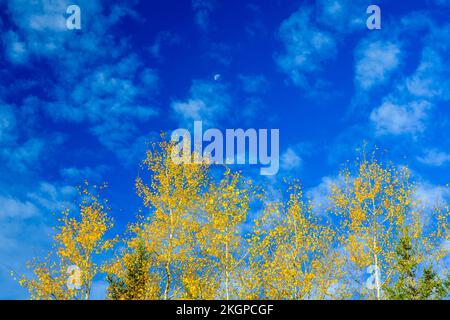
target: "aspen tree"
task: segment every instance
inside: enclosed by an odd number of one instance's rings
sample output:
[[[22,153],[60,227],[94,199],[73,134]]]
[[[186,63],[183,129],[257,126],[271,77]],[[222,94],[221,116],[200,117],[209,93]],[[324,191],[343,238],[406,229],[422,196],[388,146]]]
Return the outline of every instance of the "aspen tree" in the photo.
[[[242,286],[239,279],[245,265],[246,251],[245,244],[243,240],[240,227],[246,221],[249,208],[251,192],[252,188],[248,181],[244,181],[240,173],[233,173],[227,168],[219,182],[212,181],[205,196],[201,219],[202,227],[197,236],[200,250],[199,254],[207,264],[204,269],[203,286],[213,288],[215,292],[211,292],[212,296],[206,298],[227,299],[235,299],[240,297]]]
[[[113,247],[116,239],[109,240],[104,237],[113,224],[107,213],[109,209],[106,200],[101,199],[99,193],[91,193],[88,189],[88,183],[80,190],[81,202],[79,206],[79,215],[74,215],[68,210],[63,211],[59,219],[59,224],[55,229],[53,251],[44,259],[35,259],[27,264],[33,275],[29,277],[23,275],[18,282],[28,290],[32,299],[53,299],[57,300],[72,299],[89,299],[94,277],[100,272],[100,266],[95,262],[95,258],[104,254]]]
[[[414,196],[416,187],[407,168],[381,163],[373,157],[370,161],[365,159],[359,161],[354,171],[345,168],[340,174],[342,183],[333,185],[330,199],[334,207],[334,211],[338,219],[340,235],[344,240],[342,252],[347,261],[347,277],[352,279],[357,288],[353,292],[364,297],[379,299],[384,298],[384,290],[396,276],[396,247],[404,229],[409,228],[420,251],[421,262],[425,259],[440,261],[445,255],[441,243],[448,238],[448,216],[446,211],[440,212],[436,211],[426,214]],[[438,222],[431,225],[425,222],[427,215]],[[372,273],[371,277],[372,283],[368,282],[367,270]]]
[[[291,182],[283,193],[265,194],[262,188],[227,168],[211,172],[208,159],[178,163],[172,160],[175,143],[163,141],[152,144],[143,163],[144,172],[136,179],[136,190],[147,212],[128,227],[128,233],[123,238],[123,245],[109,264],[102,267],[98,262],[114,245],[117,239],[107,239],[106,234],[112,227],[107,201],[100,198],[101,186],[93,193],[87,183],[81,191],[79,214],[63,210],[54,238],[54,249],[44,260],[36,259],[29,263],[32,275],[20,277],[19,283],[28,289],[32,299],[89,299],[94,277],[101,272],[107,273],[108,295],[110,299],[315,299],[354,298],[436,299],[446,297],[450,288],[448,262],[450,247],[449,219],[450,211],[445,204],[437,203],[430,206],[423,203],[417,195],[417,186],[407,168],[379,162],[375,158],[358,160],[354,169],[344,169],[327,198],[330,208],[313,208],[311,201],[304,196],[299,181]],[[253,201],[263,204],[257,213],[249,214],[255,207]],[[244,234],[244,226],[252,228],[251,234]]]
[[[288,201],[282,199],[266,202],[261,218],[256,219],[254,233],[250,240],[251,252],[251,266],[254,273],[251,282],[257,283],[255,295],[262,298],[279,299],[332,298],[334,293],[329,290],[337,285],[340,270],[336,253],[334,252],[335,234],[330,225],[325,222],[321,223],[318,217],[313,214],[311,204],[304,199],[301,188],[298,183],[290,186],[287,193]]]
[[[161,299],[173,299],[182,297],[184,293],[183,285],[187,270],[197,265],[194,259],[195,235],[200,229],[200,221],[196,218],[202,198],[202,194],[208,184],[208,165],[204,163],[178,164],[172,161],[171,156],[174,147],[173,143],[163,141],[156,144],[147,152],[147,156],[143,163],[149,174],[149,180],[148,184],[140,176],[136,181],[137,192],[150,212],[149,216],[142,222],[134,227],[136,238],[144,241],[147,250],[153,254],[154,264],[152,272],[157,273],[161,280]]]

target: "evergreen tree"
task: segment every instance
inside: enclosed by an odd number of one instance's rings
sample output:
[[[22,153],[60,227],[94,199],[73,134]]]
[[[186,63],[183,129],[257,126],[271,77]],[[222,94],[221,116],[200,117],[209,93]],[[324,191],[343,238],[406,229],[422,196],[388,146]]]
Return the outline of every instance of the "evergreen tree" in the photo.
[[[139,300],[151,298],[148,294],[149,290],[148,289],[151,279],[150,269],[152,258],[150,253],[146,249],[142,242],[130,253],[125,254],[123,259],[124,265],[124,270],[121,275],[109,273],[107,277],[107,280],[109,284],[108,291],[108,296],[115,300]]]
[[[400,239],[395,251],[397,259],[396,269],[398,276],[395,283],[391,287],[385,288],[389,299],[398,300],[437,300],[445,298],[448,294],[450,289],[450,278],[444,279],[440,278],[434,269],[430,265],[424,268],[420,277],[418,275],[420,268],[420,260],[418,256],[417,251],[414,247],[411,237],[408,232],[405,232]]]

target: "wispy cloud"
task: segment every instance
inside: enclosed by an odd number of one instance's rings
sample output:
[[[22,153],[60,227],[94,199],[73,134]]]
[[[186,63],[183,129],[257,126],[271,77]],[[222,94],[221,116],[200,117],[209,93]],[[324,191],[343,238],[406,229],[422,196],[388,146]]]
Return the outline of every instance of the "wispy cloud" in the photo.
[[[75,207],[71,201],[73,200],[77,193],[76,189],[74,187],[65,185],[57,185],[47,182],[43,181],[39,183],[37,190],[32,192],[28,193],[27,197],[33,201],[43,209],[50,211],[56,211],[66,209],[72,209]]]
[[[303,161],[299,154],[292,148],[288,148],[281,156],[280,162],[281,168],[282,169],[288,171],[299,169],[301,166]]]
[[[68,181],[78,184],[83,180],[87,180],[91,182],[99,183],[103,182],[102,179],[106,179],[103,176],[109,167],[102,165],[98,166],[94,166],[92,167],[88,166],[79,168],[80,167],[70,167],[62,168],[60,171],[61,176]]]
[[[314,86],[317,82],[311,83],[311,78],[306,77],[322,70],[323,62],[335,57],[337,50],[336,40],[331,33],[320,29],[314,23],[312,9],[308,7],[302,7],[288,18],[282,22],[278,32],[279,38],[283,46],[283,51],[276,56],[276,61],[279,67],[292,81],[295,85],[302,86]]]
[[[417,97],[441,101],[446,101],[450,100],[450,72],[447,66],[450,62],[450,59],[447,54],[450,49],[450,40],[447,38],[450,31],[450,25],[443,27],[434,27],[426,40],[426,44],[422,52],[421,61],[416,71],[406,79],[406,87],[410,94]]]
[[[9,197],[0,196],[0,219],[12,218],[17,219],[26,219],[37,215],[39,212],[38,208],[34,204],[27,200],[25,201],[21,201],[17,199]]]
[[[401,59],[401,50],[398,44],[388,41],[379,40],[374,42],[372,38],[361,43],[356,51],[355,82],[358,87],[363,90],[368,90],[376,86],[384,84],[388,81],[392,73],[399,67]]]
[[[366,18],[363,13],[365,13],[366,9],[373,1],[363,0],[345,1],[347,0],[317,0],[316,4],[318,20],[329,28],[333,29],[342,34],[353,32],[356,30],[365,28]]]
[[[418,201],[419,205],[428,209],[432,209],[438,207],[440,207],[447,204],[450,197],[450,190],[446,187],[434,185],[428,182],[421,182],[417,187],[414,196],[417,201]]]
[[[388,101],[383,103],[380,107],[372,111],[370,115],[370,119],[374,125],[378,135],[391,134],[396,135],[405,134],[409,134],[413,136],[426,130],[427,112],[432,106],[427,102],[416,102],[414,101],[408,104],[403,105],[397,104]]]
[[[0,297],[4,299],[26,298],[25,291],[10,275],[11,271],[21,274],[25,272],[26,261],[37,255],[42,256],[48,248],[52,233],[53,217],[52,213],[56,213],[63,209],[74,209],[72,201],[77,191],[72,187],[57,183],[50,183],[46,181],[36,181],[37,187],[35,188],[28,186],[23,189],[18,190],[17,194],[0,193],[0,280],[5,290],[0,290]]]
[[[210,16],[213,11],[217,5],[215,0],[192,0],[192,7],[194,12],[195,22],[199,29],[204,32],[208,30],[210,26]]]
[[[231,102],[231,98],[225,85],[218,82],[199,80],[194,80],[190,89],[188,98],[183,101],[174,101],[171,106],[173,112],[182,125],[188,125],[197,120],[203,121],[205,125],[212,125],[224,118]]]
[[[46,59],[50,67],[49,74],[49,81],[53,82],[49,91],[38,94],[36,108],[39,108],[57,122],[71,122],[88,124],[91,133],[97,136],[101,143],[112,150],[119,146],[129,143],[136,133],[136,122],[144,122],[157,113],[152,98],[158,89],[158,76],[156,70],[143,66],[140,57],[128,51],[127,41],[115,37],[108,33],[108,29],[118,24],[126,16],[136,18],[137,14],[132,9],[134,2],[128,3],[111,4],[106,1],[81,1],[77,4],[81,7],[82,21],[89,21],[89,28],[78,33],[65,29],[66,9],[70,3],[66,1],[53,2],[47,1],[32,3],[20,0],[8,1],[8,9],[14,22],[14,31],[6,30],[4,41],[12,63],[23,62],[36,59]]]
[[[332,194],[332,190],[333,186],[342,186],[343,182],[343,178],[339,176],[324,176],[318,185],[308,190],[306,194],[311,201],[313,209],[316,214],[326,214],[333,204],[330,201],[330,197]]]
[[[0,145],[4,146],[15,139],[16,133],[16,116],[15,118],[13,107],[0,101]]]
[[[432,150],[427,150],[424,155],[420,156],[417,157],[418,161],[424,164],[431,166],[441,166],[450,162],[450,153],[445,152],[434,149],[430,149]]]

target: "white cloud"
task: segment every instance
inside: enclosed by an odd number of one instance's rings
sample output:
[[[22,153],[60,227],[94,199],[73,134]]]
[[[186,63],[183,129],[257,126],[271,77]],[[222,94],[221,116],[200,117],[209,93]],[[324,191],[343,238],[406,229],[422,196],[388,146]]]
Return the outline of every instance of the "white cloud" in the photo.
[[[430,49],[426,49],[423,54],[422,62],[421,63],[414,74],[406,80],[406,85],[409,92],[417,97],[430,98],[444,98],[445,101],[450,98],[448,91],[450,88],[450,83],[445,76],[446,63],[442,61],[442,57],[436,52]]]
[[[100,122],[107,122],[118,120],[122,122],[128,118],[144,121],[155,114],[155,110],[151,107],[138,102],[147,95],[157,86],[158,78],[154,70],[145,68],[141,68],[141,63],[135,55],[131,55],[117,61],[114,65],[101,65],[88,73],[81,81],[74,83],[70,97],[62,96],[67,92],[64,90],[58,91],[56,96],[57,102],[51,104],[48,111],[50,112],[53,118],[78,122],[86,120],[93,123]]]
[[[429,150],[427,150],[425,154],[423,156],[417,157],[418,161],[424,164],[431,166],[441,166],[449,162],[450,162],[450,154],[448,153],[433,149]]]
[[[409,16],[402,20],[402,32],[410,31],[405,23],[417,20],[420,25],[416,26],[420,32],[429,32],[423,40],[423,46],[419,63],[416,69],[408,76],[404,76],[403,80],[397,84],[394,90],[384,99],[384,103],[378,108],[372,111],[370,118],[376,129],[376,134],[381,135],[390,134],[394,135],[407,134],[415,137],[427,129],[429,117],[436,106],[441,102],[450,100],[450,73],[447,67],[450,61],[447,53],[450,49],[450,43],[448,36],[450,29],[450,25],[438,26],[431,20],[423,15],[418,14]],[[424,161],[433,161],[424,157]],[[392,65],[395,66],[394,59]]]
[[[61,169],[60,172],[63,177],[71,181],[78,183],[83,180],[86,179],[90,181],[96,181],[101,182],[102,177],[105,171],[107,170],[107,166],[101,165],[100,166],[90,167],[84,167],[80,168],[74,167],[69,167]]]
[[[66,10],[71,3],[65,0],[56,2],[47,0],[31,2],[22,0],[11,0],[6,4],[12,22],[10,27],[4,30],[3,37],[7,57],[11,63],[22,63],[24,68],[32,64],[35,59],[44,62],[48,65],[48,89],[45,95],[36,96],[36,108],[52,117],[56,122],[70,122],[83,123],[88,130],[95,135],[102,144],[114,152],[120,148],[129,145],[136,136],[139,125],[158,113],[154,105],[154,97],[158,90],[158,76],[156,71],[145,67],[139,56],[130,52],[129,40],[114,36],[108,29],[118,26],[124,16],[135,18],[137,14],[132,8],[136,1],[121,3],[112,3],[101,0],[81,0],[76,3],[81,9],[82,32],[67,30],[65,26]],[[11,154],[16,156],[25,155],[26,150],[14,150]],[[32,143],[35,151],[39,140],[33,139],[28,144]],[[16,82],[21,84],[23,80],[19,77]]]
[[[55,102],[47,103],[46,110],[56,121],[82,122],[87,123],[91,132],[95,135],[104,146],[115,152],[121,147],[129,145],[136,136],[137,126],[149,120],[159,112],[152,104],[153,97],[158,88],[158,76],[155,70],[142,67],[140,60],[134,54],[118,60],[114,65],[107,64],[96,67],[78,81],[72,84],[72,91],[68,96],[66,87],[59,87],[54,93]]]
[[[204,125],[214,125],[223,118],[228,110],[231,99],[227,91],[225,86],[221,83],[213,81],[204,81],[194,80],[190,90],[190,97],[184,101],[175,101],[170,105],[176,117],[180,120],[180,125],[188,125],[197,120],[204,122]]]
[[[4,168],[10,171],[18,172],[22,173],[26,170],[34,170],[39,169],[43,154],[44,148],[48,151],[55,145],[61,141],[60,136],[56,134],[50,136],[46,136],[39,132],[35,132],[34,121],[36,121],[33,106],[33,99],[25,99],[23,104],[19,106],[5,104],[0,101],[0,160],[4,164],[0,171]]]
[[[441,101],[446,101],[450,100],[450,71],[448,67],[450,60],[448,53],[450,49],[450,42],[448,36],[450,32],[450,25],[443,27],[433,27],[430,33],[426,38],[425,42],[425,46],[422,52],[421,61],[417,69],[411,76],[406,79],[406,87],[411,94],[417,97]]]
[[[14,140],[15,140],[16,124],[16,118],[14,114],[12,106],[5,104],[0,101],[0,146],[4,147],[7,144]]]
[[[316,2],[318,19],[321,23],[340,33],[349,33],[358,29],[362,29],[366,28],[366,23],[367,15],[365,15],[366,10],[369,5],[372,4],[372,1],[362,0],[355,0],[351,1],[345,0],[317,0]]]
[[[206,113],[207,107],[204,101],[202,100],[194,100],[190,99],[186,102],[176,102],[172,104],[172,106],[173,110],[183,118],[187,120],[200,120],[204,117],[201,114]]]
[[[209,29],[210,23],[210,16],[216,6],[216,1],[212,0],[192,0],[192,6],[194,13],[196,26],[197,25],[201,31],[206,31]]]
[[[17,33],[9,31],[4,34],[4,39],[6,54],[5,56],[9,59],[9,61],[15,64],[21,64],[26,62],[28,58],[28,53],[25,42],[19,40]]]
[[[447,204],[450,197],[450,191],[447,187],[443,187],[434,185],[427,182],[424,182],[418,185],[414,196],[419,205],[423,206],[430,209],[435,207],[439,207]]]
[[[303,7],[295,12],[287,19],[282,22],[278,34],[284,48],[284,52],[277,55],[276,61],[281,70],[288,75],[294,84],[301,86],[308,84],[307,75],[321,70],[324,62],[334,57],[336,53],[336,43],[333,35],[320,29],[314,25],[311,8]]]
[[[50,229],[48,224],[51,214],[63,209],[76,209],[73,200],[77,193],[75,188],[69,186],[58,184],[53,184],[43,181],[38,182],[38,188],[28,193],[23,192],[21,197],[10,195],[0,195],[0,239],[6,240],[14,246],[11,248],[19,248],[23,250],[23,245],[28,242],[32,243],[37,238],[47,236]],[[0,256],[6,249],[4,243],[0,241]],[[40,240],[49,240],[41,238]],[[28,231],[33,230],[33,233]]]
[[[424,101],[420,102],[413,102],[403,105],[395,104],[391,102],[387,101],[378,108],[371,112],[370,119],[375,126],[377,135],[392,134],[392,135],[409,134],[414,135],[422,132],[426,129],[427,111],[432,107],[429,103]]]
[[[386,83],[391,75],[399,66],[401,55],[401,51],[398,45],[392,42],[379,40],[374,42],[369,40],[363,42],[359,47],[356,54],[356,67],[355,82],[361,89],[366,90],[370,89],[375,86]]]
[[[302,159],[293,148],[288,148],[281,156],[280,162],[282,170],[286,170],[288,171],[297,169],[301,167],[302,163]]]
[[[61,210],[63,204],[67,204],[66,208],[74,209],[72,200],[75,190],[70,187],[56,183],[52,184],[42,181],[37,181],[38,188],[28,193],[25,192],[30,189],[30,185],[27,185],[26,190],[16,190],[22,196],[12,195],[0,195],[0,281],[4,290],[0,290],[0,298],[11,298],[15,299],[20,298],[26,299],[26,293],[10,275],[12,270],[19,274],[26,273],[26,261],[31,259],[36,256],[44,256],[51,244],[52,227],[56,223],[54,216],[50,213]],[[16,188],[11,188],[7,190],[13,190]]]
[[[19,219],[26,219],[38,215],[39,211],[35,205],[29,201],[21,201],[17,199],[9,197],[0,196],[0,219],[10,218]]]
[[[33,168],[37,168],[40,162],[42,154],[45,148],[46,143],[44,139],[36,138],[31,138],[22,143],[15,143],[1,149],[0,150],[0,158],[3,158],[4,163],[16,171],[21,171]],[[47,145],[50,146],[51,144]]]
[[[40,1],[12,0],[7,2],[7,8],[21,42],[29,57],[33,56],[44,57],[57,57],[59,63],[70,63],[72,59],[77,61],[95,58],[116,52],[115,47],[110,45],[111,37],[106,36],[109,28],[116,24],[125,16],[133,16],[137,15],[130,9],[131,4],[111,4],[106,1],[98,0],[81,0],[76,3],[81,9],[81,18],[83,32],[75,34],[67,30],[65,25],[67,7],[73,3],[68,0],[55,1],[47,0]],[[8,48],[15,43],[15,39],[10,37],[11,45],[6,41]],[[86,27],[85,21],[89,21],[89,28]],[[89,57],[83,56],[89,52]]]
[[[310,198],[313,206],[313,211],[317,214],[324,214],[326,211],[332,204],[330,201],[330,197],[332,194],[332,187],[336,185],[342,185],[343,181],[342,177],[332,177],[326,176],[328,177],[323,177],[319,185],[308,190],[306,195]]]
[[[74,207],[72,201],[77,193],[76,189],[72,186],[58,185],[51,184],[47,182],[41,182],[37,190],[33,192],[28,193],[27,197],[37,205],[43,209],[49,211],[56,211],[66,209],[73,209]]]

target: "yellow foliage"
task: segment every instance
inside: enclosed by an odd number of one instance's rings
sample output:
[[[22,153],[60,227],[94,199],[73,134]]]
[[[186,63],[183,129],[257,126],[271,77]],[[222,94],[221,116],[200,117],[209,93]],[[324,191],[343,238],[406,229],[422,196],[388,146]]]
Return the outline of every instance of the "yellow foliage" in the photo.
[[[113,247],[116,239],[105,240],[105,236],[108,230],[112,228],[113,224],[107,213],[106,201],[101,201],[98,194],[94,194],[88,191],[88,183],[80,191],[81,201],[78,215],[72,215],[69,210],[62,211],[54,238],[54,250],[42,261],[36,259],[27,264],[33,273],[32,277],[21,276],[19,283],[29,290],[31,299],[89,299],[93,278],[98,273],[100,268],[94,260],[95,256],[100,256]],[[79,271],[76,276],[70,272],[71,267]]]
[[[107,203],[91,192],[88,183],[82,190],[78,215],[67,210],[62,212],[54,237],[54,249],[45,260],[34,260],[29,263],[32,277],[21,276],[18,282],[28,289],[32,299],[88,299],[94,276],[102,272],[107,274],[109,299],[336,299],[355,297],[382,299],[384,290],[396,276],[395,247],[402,233],[408,232],[418,251],[418,262],[440,264],[444,272],[448,266],[441,265],[449,253],[449,210],[445,207],[425,208],[415,196],[416,187],[407,169],[379,162],[375,159],[359,161],[354,168],[344,169],[326,197],[329,205],[314,208],[311,201],[303,193],[300,183],[296,180],[288,184],[284,190],[267,193],[266,189],[228,168],[216,168],[212,174],[211,162],[193,162],[189,164],[177,164],[170,159],[175,144],[163,141],[151,145],[142,164],[142,170],[135,183],[136,193],[141,200],[146,213],[129,226],[121,247],[107,264],[100,265],[96,262],[114,248],[118,238],[107,239],[107,234],[113,226]],[[369,266],[381,272],[374,291],[364,284]]]

